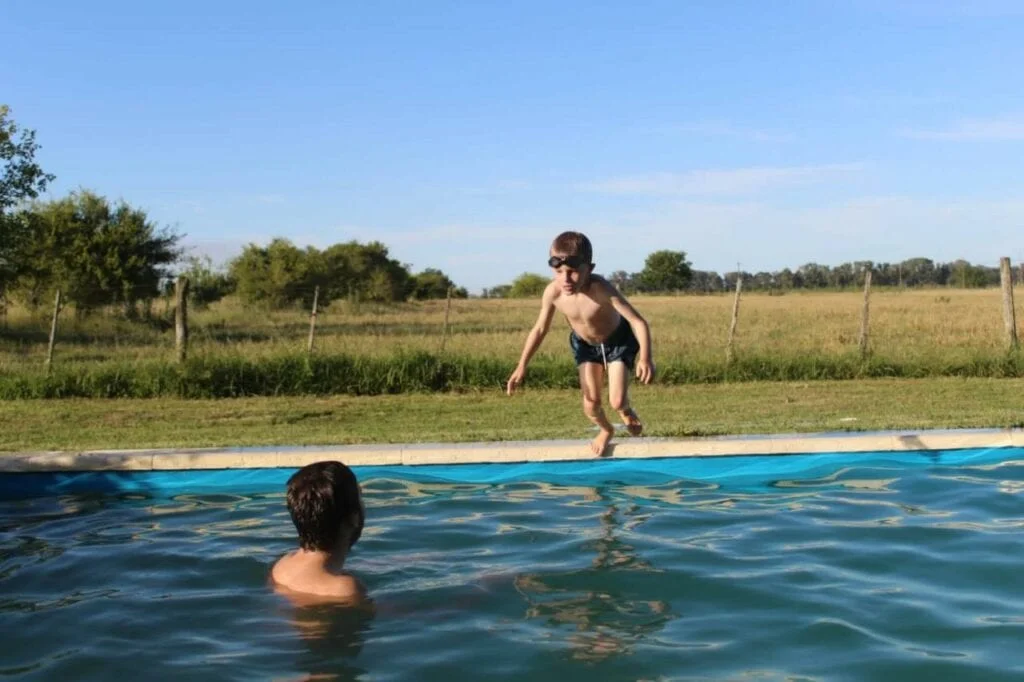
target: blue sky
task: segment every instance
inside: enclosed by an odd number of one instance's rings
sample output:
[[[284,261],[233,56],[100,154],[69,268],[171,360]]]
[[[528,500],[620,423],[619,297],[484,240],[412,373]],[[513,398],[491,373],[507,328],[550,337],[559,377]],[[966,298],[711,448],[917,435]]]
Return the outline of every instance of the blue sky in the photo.
[[[42,165],[58,176],[49,196],[84,187],[145,208],[155,220],[187,234],[185,244],[222,262],[246,245],[284,235],[300,245],[379,240],[414,270],[438,266],[471,291],[507,282],[523,271],[544,272],[548,243],[561,230],[576,229],[591,235],[599,271],[640,270],[647,254],[658,249],[685,250],[696,268],[760,270],[863,259],[892,261],[914,256],[995,264],[1002,255],[1024,260],[1024,3],[1013,1],[794,0],[789,2],[291,2],[35,2],[7,0],[0,18],[5,58],[0,95],[19,124],[37,130]]]

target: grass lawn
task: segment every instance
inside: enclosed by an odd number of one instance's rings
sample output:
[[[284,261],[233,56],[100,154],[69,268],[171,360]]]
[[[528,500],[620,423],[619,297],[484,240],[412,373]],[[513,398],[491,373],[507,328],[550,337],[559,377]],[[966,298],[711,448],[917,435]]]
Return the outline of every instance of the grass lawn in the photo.
[[[68,450],[170,447],[286,445],[513,440],[592,437],[593,430],[582,414],[578,390],[529,390],[510,398],[497,391],[456,394],[412,394],[370,397],[349,396],[260,398],[221,400],[32,400],[0,402],[0,451]],[[679,436],[860,430],[1024,426],[1024,379],[931,378],[848,381],[781,382],[635,387],[634,404],[647,426],[648,435]]]

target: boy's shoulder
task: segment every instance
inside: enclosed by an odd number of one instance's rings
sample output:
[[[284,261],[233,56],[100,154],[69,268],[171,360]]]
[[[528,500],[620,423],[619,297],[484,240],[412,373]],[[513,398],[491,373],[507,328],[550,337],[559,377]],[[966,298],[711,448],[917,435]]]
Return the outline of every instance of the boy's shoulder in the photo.
[[[590,281],[591,291],[597,293],[601,293],[609,297],[614,296],[621,296],[616,287],[604,277],[593,273],[590,277]]]
[[[542,293],[542,299],[546,301],[552,302],[560,297],[561,289],[556,280],[551,280],[545,287]]]
[[[311,570],[295,561],[292,555],[286,555],[277,561],[271,570],[270,581],[275,590],[293,599],[320,601],[338,601],[343,602],[358,601],[364,598],[366,594],[365,588],[359,579],[349,573],[334,573],[322,570]]]
[[[342,574],[329,574],[325,579],[323,584],[328,595],[336,599],[343,600],[362,600],[366,595],[366,591],[364,586],[360,580],[351,574],[344,573]]]

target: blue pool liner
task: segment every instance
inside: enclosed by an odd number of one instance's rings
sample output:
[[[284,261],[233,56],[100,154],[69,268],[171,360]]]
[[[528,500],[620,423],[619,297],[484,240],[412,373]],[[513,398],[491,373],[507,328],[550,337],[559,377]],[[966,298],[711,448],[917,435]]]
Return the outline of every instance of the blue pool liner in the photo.
[[[381,479],[446,483],[499,484],[514,482],[540,482],[565,485],[596,485],[614,483],[629,485],[654,485],[683,480],[743,489],[773,487],[784,481],[821,479],[852,468],[878,468],[963,467],[1013,463],[1024,465],[1024,447],[1000,447],[954,450],[742,456],[680,457],[640,459],[607,459],[554,462],[441,465],[367,466],[352,467],[361,483]],[[88,493],[139,494],[154,496],[217,493],[237,493],[252,494],[281,492],[295,468],[238,469],[124,472],[120,471],[0,473],[0,499]]]

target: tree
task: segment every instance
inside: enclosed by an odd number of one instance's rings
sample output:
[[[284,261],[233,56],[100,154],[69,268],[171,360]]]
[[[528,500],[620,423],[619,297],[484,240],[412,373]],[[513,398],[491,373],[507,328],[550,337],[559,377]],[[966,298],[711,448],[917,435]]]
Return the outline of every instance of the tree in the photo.
[[[691,263],[686,260],[686,253],[681,251],[660,250],[650,254],[646,259],[644,269],[639,273],[638,280],[640,290],[646,292],[656,292],[679,291],[687,288],[692,276]]]
[[[389,248],[382,243],[375,241],[364,245],[355,244],[359,268],[355,269],[361,285],[357,289],[362,299],[381,302],[405,301],[411,293],[414,282],[407,267],[389,256]]]
[[[855,280],[854,284],[859,287],[863,285],[865,280],[865,273],[871,270],[872,274],[873,283],[882,284],[876,272],[872,261],[865,260],[863,261],[853,261],[853,268],[855,275]]]
[[[330,300],[337,298],[354,297],[359,299],[384,302],[401,301],[413,294],[415,283],[406,266],[391,258],[387,246],[376,241],[365,244],[352,241],[330,246],[323,253],[325,268],[322,274],[321,295],[328,294]]]
[[[379,242],[361,244],[355,241],[333,245],[322,251],[311,246],[302,251],[287,239],[277,238],[265,247],[250,243],[229,266],[229,274],[237,283],[237,292],[244,302],[279,308],[297,304],[310,305],[316,286],[320,287],[319,302],[325,305],[333,300],[349,297],[370,301],[389,302],[406,300],[413,292],[415,283],[406,266],[390,258],[387,247]]]
[[[189,300],[197,308],[204,308],[215,302],[220,300],[234,290],[236,284],[226,273],[215,270],[211,259],[207,256],[202,258],[190,257],[187,261],[187,266],[180,274],[188,278],[189,282]]]
[[[539,297],[543,292],[551,280],[541,275],[532,273],[523,273],[513,281],[507,296],[511,298],[522,298]]]
[[[903,261],[900,265],[902,272],[903,283],[907,286],[926,286],[935,284],[935,267],[934,262],[930,259],[919,257]]]
[[[832,268],[829,274],[829,283],[831,287],[840,289],[855,286],[857,281],[857,274],[854,268],[854,264],[847,262]]]
[[[711,271],[692,271],[689,288],[692,292],[709,293],[721,291],[724,287],[724,283],[722,278],[717,272]]]
[[[265,247],[250,243],[244,248],[242,253],[229,263],[229,277],[235,281],[238,294],[246,303],[266,305],[271,308],[280,308],[301,302],[306,294],[311,298],[316,273],[311,270],[311,250],[303,251],[287,239],[275,238]]]
[[[413,283],[412,298],[417,300],[446,298],[450,289],[454,298],[465,298],[469,295],[465,288],[456,287],[449,277],[438,269],[428,268],[413,277]]]
[[[34,205],[25,213],[29,237],[20,250],[21,264],[17,289],[30,305],[38,304],[42,295],[58,287],[80,311],[110,304],[121,304],[130,315],[139,301],[151,300],[159,295],[161,281],[169,277],[168,267],[179,258],[181,252],[177,245],[181,236],[167,228],[159,228],[151,222],[145,212],[124,202],[113,205],[105,198],[88,191],[80,191],[59,200]]]
[[[749,280],[751,289],[762,290],[773,290],[778,288],[778,277],[773,273],[763,271],[759,271],[751,276]]]
[[[622,270],[612,272],[607,280],[622,293],[628,295],[633,293],[637,290],[636,283],[637,275]]]
[[[18,135],[19,129],[15,122],[8,118],[10,111],[6,105],[0,105],[0,299],[4,296],[5,288],[19,275],[20,251],[28,237],[28,218],[22,211],[11,211],[28,200],[36,199],[54,178],[52,174],[45,173],[35,161],[35,153],[39,148],[35,141],[35,131],[26,129]]]
[[[489,289],[484,289],[484,298],[493,298],[500,299],[509,298],[512,286],[509,284],[502,284]]]
[[[731,291],[735,289],[738,279],[742,279],[745,285],[752,285],[752,277],[750,273],[743,271],[735,271],[733,272],[728,272],[723,275],[723,283],[726,290]]]
[[[802,282],[802,286],[806,288],[824,288],[828,286],[830,277],[830,267],[811,262],[801,266],[797,269],[797,274]]]
[[[780,289],[791,289],[798,286],[793,272],[789,268],[785,268],[776,275],[776,283]]]
[[[991,279],[983,266],[975,266],[962,259],[958,259],[946,267],[950,270],[949,284],[951,285],[963,288],[983,288],[989,285]]]
[[[35,154],[39,147],[35,141],[35,131],[30,129],[22,130],[19,139],[15,139],[19,129],[13,120],[7,119],[10,112],[8,105],[0,105],[0,163],[2,163],[2,175],[0,175],[0,214],[6,214],[8,210],[27,200],[36,199],[46,188],[47,184],[53,180],[55,176],[45,173],[34,160]]]

